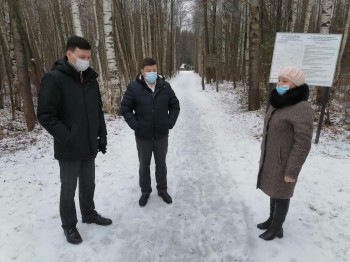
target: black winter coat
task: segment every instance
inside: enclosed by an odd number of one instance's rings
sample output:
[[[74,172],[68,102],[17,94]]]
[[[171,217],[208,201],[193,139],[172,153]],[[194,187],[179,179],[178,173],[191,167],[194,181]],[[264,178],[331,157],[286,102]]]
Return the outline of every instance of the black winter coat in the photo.
[[[101,97],[97,80],[98,75],[93,69],[89,68],[83,72],[83,81],[81,82],[79,73],[71,66],[65,58],[57,61],[53,67],[42,79],[38,99],[37,117],[42,126],[54,137],[54,155],[56,159],[63,160],[78,160],[96,157],[98,145],[98,137],[105,137],[107,134]]]
[[[174,127],[180,111],[179,101],[176,96],[169,83],[164,80],[161,76],[158,77],[154,93],[149,87],[148,87],[142,75],[139,75],[134,82],[129,84],[123,98],[121,105],[121,113],[128,124],[135,132],[135,136],[140,139],[147,140],[152,140],[159,139],[168,135],[170,129]]]

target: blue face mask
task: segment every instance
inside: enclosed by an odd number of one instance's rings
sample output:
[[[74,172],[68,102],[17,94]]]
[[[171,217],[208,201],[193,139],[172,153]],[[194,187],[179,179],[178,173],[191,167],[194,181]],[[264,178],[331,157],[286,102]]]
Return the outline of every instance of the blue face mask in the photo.
[[[284,94],[289,90],[289,86],[287,85],[280,85],[282,86],[277,85],[276,87],[276,91],[277,91],[279,95],[283,95]]]
[[[144,77],[146,81],[150,84],[154,84],[156,81],[158,77],[158,76],[157,72],[145,72],[145,76]]]

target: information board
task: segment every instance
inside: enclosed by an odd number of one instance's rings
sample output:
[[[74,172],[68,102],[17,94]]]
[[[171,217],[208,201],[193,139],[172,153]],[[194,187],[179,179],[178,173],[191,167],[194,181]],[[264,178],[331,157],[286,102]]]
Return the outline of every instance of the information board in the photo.
[[[204,57],[204,67],[207,68],[215,68],[217,67],[217,63],[218,57],[216,54],[209,54],[205,56]]]
[[[277,33],[276,36],[272,62],[269,81],[271,83],[278,83],[278,75],[281,69],[286,66],[297,66],[301,68],[305,75],[305,82],[309,85],[313,85],[329,87],[332,86],[337,63],[338,57],[342,36],[341,34],[314,34],[292,33]]]

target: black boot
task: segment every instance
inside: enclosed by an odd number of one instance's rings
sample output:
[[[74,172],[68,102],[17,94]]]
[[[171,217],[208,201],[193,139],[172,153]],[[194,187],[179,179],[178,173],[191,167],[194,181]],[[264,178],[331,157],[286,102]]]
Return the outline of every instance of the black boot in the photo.
[[[74,227],[75,228],[64,229],[64,233],[66,237],[67,241],[68,242],[72,244],[80,244],[82,241],[82,239],[77,229]]]
[[[150,195],[149,193],[142,193],[142,194],[139,200],[139,205],[142,207],[146,205],[148,201],[148,199]]]
[[[275,211],[274,213],[272,222],[269,228],[262,234],[259,237],[265,240],[273,240],[277,235],[278,239],[283,237],[283,230],[282,226],[285,220],[286,216],[287,215],[290,201],[290,199],[276,199]]]
[[[101,215],[96,212],[93,213],[93,214],[86,218],[84,218],[82,219],[82,223],[86,223],[89,224],[94,223],[98,225],[106,226],[112,224],[112,220],[101,216]]]
[[[257,225],[258,228],[264,230],[268,229],[270,226],[271,225],[274,212],[275,208],[275,204],[276,202],[274,198],[270,198],[270,215],[268,219],[264,222]]]
[[[165,191],[163,192],[158,192],[158,194],[163,200],[165,202],[168,204],[171,204],[172,203],[172,199],[170,195]]]

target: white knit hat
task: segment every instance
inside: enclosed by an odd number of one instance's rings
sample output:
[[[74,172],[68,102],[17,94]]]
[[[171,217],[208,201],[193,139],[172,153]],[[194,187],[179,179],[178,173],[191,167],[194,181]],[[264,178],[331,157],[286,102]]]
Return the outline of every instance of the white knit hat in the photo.
[[[295,84],[297,86],[299,86],[305,83],[305,78],[304,74],[301,70],[300,68],[296,67],[288,66],[290,67],[285,67],[280,71],[279,76],[279,77],[283,77],[289,80]]]

